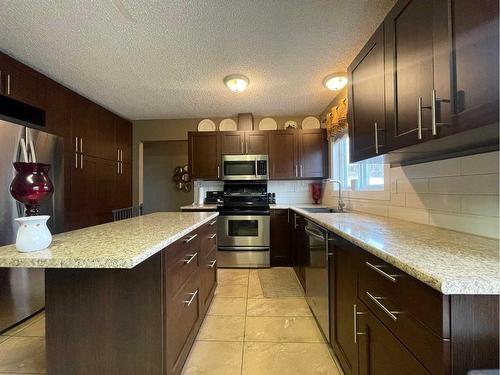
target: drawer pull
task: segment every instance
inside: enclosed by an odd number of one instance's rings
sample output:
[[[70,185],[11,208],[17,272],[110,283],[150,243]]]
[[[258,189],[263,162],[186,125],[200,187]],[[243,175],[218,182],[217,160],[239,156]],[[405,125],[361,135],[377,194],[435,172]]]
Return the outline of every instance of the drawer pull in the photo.
[[[215,260],[214,260],[210,262],[208,266],[210,267],[208,268],[212,268],[210,269],[214,268],[215,265],[217,261]]]
[[[189,237],[184,240],[185,243],[189,243],[191,241],[198,236],[196,235],[198,234],[195,234]]]
[[[191,263],[194,258],[198,255],[197,251],[196,253],[187,255],[190,257],[188,259],[184,259],[183,261],[186,265],[187,264]]]
[[[369,262],[365,262],[366,265],[370,268],[378,273],[388,279],[392,282],[396,283],[396,277],[400,276],[398,275],[392,275],[388,274],[379,268],[383,266],[375,265],[374,265]]]
[[[365,313],[360,311],[357,311],[357,306],[355,303],[353,306],[353,323],[354,333],[353,337],[354,339],[354,343],[357,344],[357,336],[362,335],[366,335],[366,333],[361,332],[357,332],[357,316],[360,315],[365,315]]]
[[[374,296],[368,292],[366,292],[366,295],[379,307],[388,315],[395,321],[397,321],[397,317],[396,314],[400,314],[402,312],[395,311],[391,311],[384,306],[379,300],[384,299],[384,297],[378,297]]]
[[[216,237],[216,233],[215,233],[211,235],[210,234],[209,239],[214,239]]]
[[[212,226],[215,224],[216,224],[217,220],[215,220],[211,222],[210,221],[209,225]]]
[[[185,307],[189,307],[192,303],[196,297],[198,293],[198,290],[194,291],[196,292],[190,293],[188,294],[191,296],[189,300],[186,300],[182,302],[187,306]]]

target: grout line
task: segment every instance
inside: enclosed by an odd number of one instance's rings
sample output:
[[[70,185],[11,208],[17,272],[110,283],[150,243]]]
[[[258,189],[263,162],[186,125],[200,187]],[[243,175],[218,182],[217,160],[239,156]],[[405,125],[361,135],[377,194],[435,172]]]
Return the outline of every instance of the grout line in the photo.
[[[248,308],[248,301],[250,277],[250,270],[248,271],[247,280],[247,289],[245,305],[245,316],[244,321],[243,338],[242,349],[241,358],[240,375],[244,374],[243,373],[244,358],[245,352],[245,344],[246,328],[246,324]]]

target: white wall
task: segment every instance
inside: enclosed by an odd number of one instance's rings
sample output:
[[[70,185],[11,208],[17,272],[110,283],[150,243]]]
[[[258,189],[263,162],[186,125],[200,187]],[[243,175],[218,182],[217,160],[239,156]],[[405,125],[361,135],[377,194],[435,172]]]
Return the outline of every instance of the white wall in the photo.
[[[387,168],[390,174],[386,194],[375,194],[367,192],[346,192],[346,201],[348,209],[356,211],[436,226],[499,239],[499,152],[487,153],[402,167]],[[332,192],[332,184],[328,183],[322,203],[333,206],[337,204],[337,192]]]

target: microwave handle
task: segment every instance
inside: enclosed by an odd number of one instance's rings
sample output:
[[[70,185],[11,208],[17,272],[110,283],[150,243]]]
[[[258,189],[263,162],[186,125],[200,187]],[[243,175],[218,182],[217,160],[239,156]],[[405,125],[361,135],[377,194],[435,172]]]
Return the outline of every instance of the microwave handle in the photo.
[[[256,158],[255,161],[255,177],[258,178],[258,162]]]

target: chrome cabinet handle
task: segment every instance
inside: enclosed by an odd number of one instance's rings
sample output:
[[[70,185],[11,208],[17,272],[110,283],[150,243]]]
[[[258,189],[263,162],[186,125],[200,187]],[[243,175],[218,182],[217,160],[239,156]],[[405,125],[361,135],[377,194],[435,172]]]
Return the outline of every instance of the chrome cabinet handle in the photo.
[[[117,149],[117,160],[119,163],[120,159],[120,151],[121,150]]]
[[[10,96],[11,92],[11,75],[9,74],[7,74],[7,95]]]
[[[245,153],[248,154],[248,141],[245,145]]]
[[[392,320],[397,321],[397,317],[396,314],[401,314],[401,312],[397,311],[391,311],[384,306],[380,301],[381,300],[386,298],[382,297],[374,296],[368,292],[366,292],[366,295],[383,311],[389,316]]]
[[[390,275],[379,268],[383,266],[375,265],[374,265],[369,262],[365,262],[366,265],[370,268],[378,273],[391,281],[391,282],[396,283],[397,281],[396,277],[398,277],[401,275]]]
[[[75,152],[78,152],[78,137],[75,137]]]
[[[197,252],[193,254],[188,254],[189,258],[187,259],[182,260],[186,265],[190,263],[197,257],[198,253]]]
[[[433,136],[437,135],[436,116],[436,90],[434,89],[432,90],[431,99],[431,118],[432,134]]]
[[[357,306],[355,303],[353,306],[353,340],[356,345],[357,343],[357,336],[362,335],[366,335],[367,333],[358,332],[357,329],[357,319],[358,315],[365,315],[365,313],[360,311],[357,311]]]
[[[120,174],[120,164],[121,163],[117,162],[117,174]]]
[[[420,97],[418,98],[417,109],[417,126],[418,124],[417,133],[418,139],[421,140],[422,138],[422,97]]]
[[[189,300],[184,300],[183,303],[187,306],[185,307],[189,307],[192,303],[196,297],[198,293],[198,290],[196,290],[196,291],[192,293],[187,293],[191,296]]]
[[[300,177],[303,177],[303,167],[301,163],[300,168]]]
[[[215,265],[217,261],[218,260],[214,260],[209,263],[208,267],[212,269],[212,267],[213,269]]]
[[[78,169],[78,153],[75,153],[75,169]]]
[[[211,222],[210,221],[209,226],[212,226],[217,223],[217,220],[215,220]]]
[[[258,163],[256,158],[254,162],[255,170],[255,176],[257,179],[258,175]]]
[[[295,176],[298,177],[298,165],[295,165]]]
[[[83,138],[80,138],[80,152],[83,153]]]
[[[123,162],[123,150],[120,149],[120,161]]]
[[[377,122],[374,122],[374,126],[375,144],[375,153],[378,154],[379,152],[378,135],[378,126]]]
[[[220,178],[220,167],[218,164],[217,169],[217,178]]]
[[[198,236],[198,234],[195,234],[189,237],[184,240],[185,243],[188,243]]]
[[[207,238],[211,239],[214,239],[215,238],[217,234],[215,233],[211,235]]]
[[[80,154],[80,166],[82,170],[83,168],[83,154]]]
[[[123,174],[123,162],[120,162],[120,174]]]

